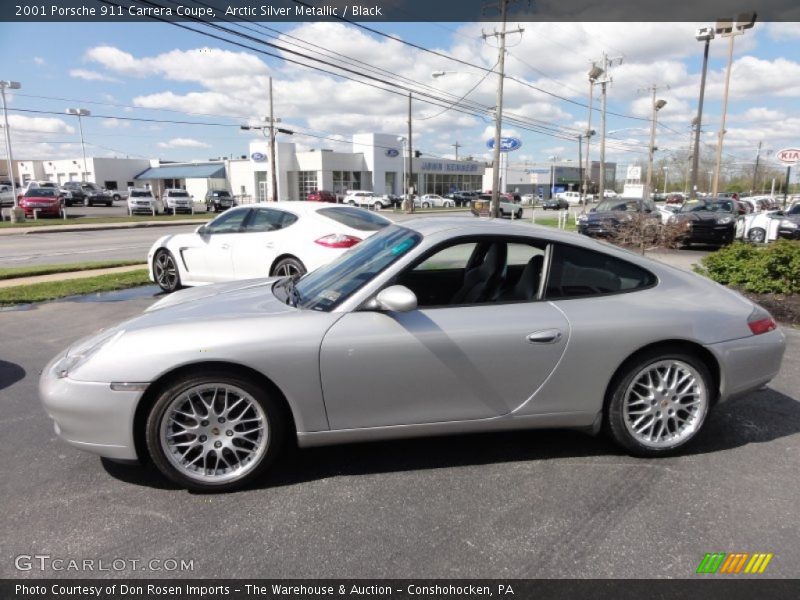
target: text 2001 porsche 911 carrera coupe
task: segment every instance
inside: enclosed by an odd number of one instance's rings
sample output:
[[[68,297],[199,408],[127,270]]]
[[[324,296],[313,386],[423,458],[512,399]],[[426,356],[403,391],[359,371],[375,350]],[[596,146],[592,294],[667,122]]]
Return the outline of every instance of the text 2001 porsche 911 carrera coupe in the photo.
[[[47,365],[40,380],[40,395],[59,435],[74,446],[117,460],[151,459],[167,477],[190,489],[221,490],[239,486],[261,475],[290,436],[303,446],[438,434],[551,427],[605,431],[630,454],[658,457],[677,450],[697,435],[714,404],[761,387],[778,373],[786,341],[769,313],[743,297],[701,277],[574,234],[520,224],[469,218],[430,218],[385,227],[335,260],[298,279],[288,277],[231,282],[178,292],[158,301],[141,315],[75,344]]]

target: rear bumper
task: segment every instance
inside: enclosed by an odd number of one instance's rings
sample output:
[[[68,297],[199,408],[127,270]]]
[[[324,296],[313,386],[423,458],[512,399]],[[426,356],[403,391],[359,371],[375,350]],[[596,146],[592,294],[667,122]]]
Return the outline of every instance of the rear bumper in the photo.
[[[757,389],[769,382],[778,374],[785,349],[785,337],[779,328],[770,332],[745,338],[713,344],[706,347],[715,355],[720,366],[720,402],[740,396]]]

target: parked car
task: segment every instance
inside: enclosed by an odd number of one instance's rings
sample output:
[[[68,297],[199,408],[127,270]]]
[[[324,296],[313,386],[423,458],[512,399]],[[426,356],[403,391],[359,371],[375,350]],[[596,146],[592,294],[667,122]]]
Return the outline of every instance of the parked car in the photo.
[[[686,244],[697,243],[715,244],[722,245],[731,243],[735,238],[737,222],[740,216],[738,202],[730,198],[705,198],[685,203],[669,222],[672,223],[683,224],[687,230]]]
[[[74,344],[43,368],[38,391],[57,435],[78,448],[116,460],[151,462],[177,485],[200,491],[225,491],[256,481],[278,457],[284,442],[307,446],[442,434],[546,428],[568,428],[606,434],[629,455],[655,458],[679,452],[702,435],[712,410],[737,411],[725,402],[760,388],[779,374],[786,338],[767,311],[737,293],[701,277],[618,248],[558,230],[497,221],[457,218],[425,218],[387,226],[333,261],[299,278],[281,277],[212,285],[171,294],[150,306],[144,313]]]
[[[508,200],[506,196],[501,194],[499,197],[499,217],[513,217],[518,219],[522,217],[523,210],[520,204]],[[489,205],[492,199],[492,194],[482,194],[477,197],[477,199]]]
[[[24,183],[21,187],[17,185],[17,190],[20,195],[24,195],[29,189],[43,189],[47,188],[54,189],[58,189],[59,186],[55,183],[50,181],[38,180],[31,180]]]
[[[540,196],[530,193],[529,194],[525,194],[521,196],[521,203],[526,206],[533,206],[539,203],[541,200]]]
[[[127,200],[128,196],[129,195],[127,191],[122,190],[110,189],[106,189],[107,193],[111,196],[113,201]]]
[[[618,194],[613,190],[608,189],[604,189],[603,194],[603,198],[606,199],[613,199],[618,197]],[[593,199],[592,195],[588,195],[589,199]]]
[[[680,193],[671,193],[666,196],[664,202],[668,205],[682,205],[685,201],[685,196]]]
[[[331,192],[322,190],[317,190],[312,192],[307,195],[307,200],[309,201],[320,202],[337,203],[337,199],[336,195]]]
[[[209,212],[218,212],[226,210],[236,205],[235,201],[228,190],[209,190],[206,194],[206,210]]]
[[[0,185],[0,207],[7,206],[14,206],[14,198],[13,191],[10,185]]]
[[[162,199],[155,197],[150,189],[130,189],[127,203],[130,214],[142,213],[153,214],[165,213],[165,207]]]
[[[388,196],[377,195],[370,191],[353,190],[348,192],[345,197],[343,202],[352,206],[365,207],[371,208],[378,210],[392,207],[392,203]]]
[[[199,227],[192,233],[165,236],[157,240],[150,249],[147,259],[150,270],[150,279],[166,291],[173,291],[182,286],[195,286],[209,283],[281,275],[301,275],[331,261],[345,251],[392,222],[370,211],[355,207],[303,202],[255,203],[230,209],[207,224]]]
[[[544,211],[549,209],[556,210],[563,210],[569,208],[569,204],[566,199],[557,196],[549,198],[542,201],[542,207]]]
[[[19,202],[19,207],[23,210],[26,217],[31,217],[35,215],[36,210],[39,216],[61,216],[63,201],[63,197],[57,188],[48,187],[46,188],[30,188],[23,194]]]
[[[641,212],[644,217],[645,238],[655,238],[662,223],[662,217],[652,200],[646,200],[615,198],[602,201],[588,213],[578,217],[577,228],[579,233],[593,237],[607,237],[612,236],[619,232],[621,226],[630,221]]]
[[[419,205],[423,208],[447,208],[455,206],[455,200],[448,199],[436,194],[424,194],[419,199]]]
[[[101,187],[91,182],[85,182],[71,181],[63,183],[61,188],[65,193],[65,203],[68,207],[74,204],[81,204],[86,207],[101,204],[109,207],[113,205],[113,197]]]
[[[581,202],[581,196],[580,192],[572,191],[567,191],[556,194],[556,197],[563,199],[567,201],[568,205],[579,205]]]
[[[185,189],[171,189],[169,188],[164,190],[162,198],[166,211],[183,212],[193,212],[194,208],[194,200]]]
[[[737,238],[755,243],[764,243],[776,240],[780,238],[795,240],[800,239],[800,204],[796,204],[786,211],[764,211],[752,214],[740,220],[740,224],[737,229]]]

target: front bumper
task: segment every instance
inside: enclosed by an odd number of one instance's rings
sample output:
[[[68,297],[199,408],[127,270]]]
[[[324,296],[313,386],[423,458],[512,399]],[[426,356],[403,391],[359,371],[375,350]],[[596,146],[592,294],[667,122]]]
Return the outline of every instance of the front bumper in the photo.
[[[780,328],[764,334],[708,345],[707,347],[716,357],[721,369],[720,394],[720,402],[738,397],[761,387],[770,381],[778,374],[785,349],[785,337]]]
[[[777,234],[779,238],[793,240],[800,240],[800,228],[788,229],[790,228],[779,228]]]
[[[59,354],[44,370],[39,381],[39,395],[46,412],[53,419],[55,433],[72,446],[105,457],[118,460],[137,460],[133,431],[134,414],[143,391],[112,391],[109,382],[86,382],[57,377],[52,367],[64,356]]]
[[[688,231],[687,242],[706,243],[716,244],[721,243],[728,243],[732,242],[735,236],[735,224],[716,225],[704,224],[697,224],[693,223]]]

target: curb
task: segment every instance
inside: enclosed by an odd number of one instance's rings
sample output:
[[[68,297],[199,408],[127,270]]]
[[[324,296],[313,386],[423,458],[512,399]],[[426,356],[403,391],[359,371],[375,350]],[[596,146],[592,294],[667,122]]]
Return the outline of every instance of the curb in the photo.
[[[202,224],[203,220],[184,220],[174,221],[152,221],[97,224],[80,224],[61,226],[50,226],[15,228],[6,228],[0,229],[0,236],[7,235],[21,235],[51,233],[59,233],[108,230],[176,226],[183,225]]]
[[[4,289],[41,283],[89,278],[104,275],[134,271],[148,268],[147,264],[143,263],[136,265],[131,265],[79,271],[70,271],[25,277],[13,278],[0,280],[0,289]]]

